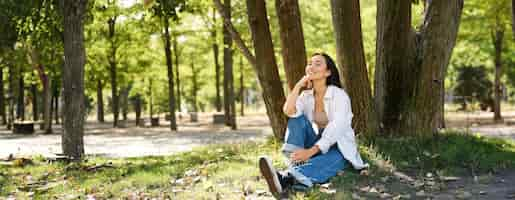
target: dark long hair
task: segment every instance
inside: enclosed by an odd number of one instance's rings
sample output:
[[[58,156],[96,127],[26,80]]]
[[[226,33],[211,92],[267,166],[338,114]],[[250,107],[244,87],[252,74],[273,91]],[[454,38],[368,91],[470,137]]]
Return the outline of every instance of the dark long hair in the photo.
[[[327,77],[326,81],[326,85],[333,85],[339,88],[342,88],[341,83],[340,77],[338,71],[338,70],[334,61],[330,56],[325,53],[314,53],[312,56],[320,55],[324,57],[325,59],[327,68],[330,70],[331,74],[331,75]]]

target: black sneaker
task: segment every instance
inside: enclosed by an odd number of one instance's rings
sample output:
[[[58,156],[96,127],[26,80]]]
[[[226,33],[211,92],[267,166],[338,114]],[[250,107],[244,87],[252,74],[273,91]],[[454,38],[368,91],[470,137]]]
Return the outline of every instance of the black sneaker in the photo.
[[[264,177],[267,182],[270,191],[275,198],[279,199],[283,193],[283,190],[278,174],[272,165],[272,163],[269,158],[265,157],[260,157],[259,160],[259,166],[261,173]]]

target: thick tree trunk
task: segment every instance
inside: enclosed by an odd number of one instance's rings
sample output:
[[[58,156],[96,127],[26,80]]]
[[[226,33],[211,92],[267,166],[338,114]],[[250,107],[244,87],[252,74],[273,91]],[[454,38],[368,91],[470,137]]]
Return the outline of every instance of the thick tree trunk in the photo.
[[[347,1],[331,0],[332,14],[332,19],[335,32],[337,55],[337,62],[339,66],[339,71],[343,78],[346,91],[348,92],[351,99],[352,109],[355,116],[353,119],[353,126],[357,133],[370,135],[375,134],[378,130],[378,123],[372,99],[372,95],[371,86],[369,81],[364,52],[360,15],[360,9],[359,0],[349,0]]]
[[[441,121],[436,117],[441,105],[441,91],[447,67],[456,39],[463,4],[463,0],[448,1],[426,1],[426,6],[424,20],[419,31],[415,32],[411,25],[411,0],[406,0],[378,1],[377,24],[377,34],[375,92],[376,106],[383,131],[387,133],[404,134],[419,134],[436,133]]]
[[[0,114],[2,118],[2,122],[1,120],[2,125],[6,125],[7,123],[7,117],[5,108],[6,104],[5,100],[4,79],[4,72],[3,74],[4,68],[0,68]]]
[[[502,116],[501,115],[501,104],[502,92],[502,88],[500,80],[502,73],[503,69],[502,68],[502,57],[501,59],[502,54],[504,34],[504,29],[500,28],[499,28],[493,33],[492,34],[492,40],[494,44],[495,54],[494,53],[495,59],[494,61],[495,65],[495,71],[494,94],[494,104],[493,108],[494,114],[494,121],[497,122],[502,122],[503,120]]]
[[[101,80],[99,78],[97,81],[97,121],[100,122],[104,122],[104,110],[103,93],[103,84]]]
[[[281,50],[285,72],[286,78],[288,83],[289,89],[292,89],[298,80],[299,81],[305,74],[306,58],[306,53],[304,39],[298,0],[275,0],[276,10],[279,22],[281,45]]]
[[[216,15],[215,10],[213,10],[213,26],[212,28],[211,35],[213,42],[213,47],[215,66],[215,76],[216,84],[215,82],[216,94],[216,99],[215,103],[216,109],[217,112],[221,112],[222,102],[220,94],[220,76],[221,78],[220,69],[220,65],[218,60],[219,50],[217,42]]]
[[[283,89],[279,75],[276,61],[274,51],[271,35],[269,28],[269,23],[267,18],[265,0],[247,0],[247,10],[249,23],[256,56],[255,59],[255,67],[263,92],[263,98],[267,109],[267,113],[271,123],[275,135],[277,139],[282,140],[286,129],[287,119],[282,110],[282,105],[285,101]]]
[[[173,41],[173,49],[175,69],[176,90],[177,109],[180,113],[181,109],[181,99],[180,80],[179,61],[179,51],[177,41],[177,37],[175,34]]]
[[[228,29],[224,26],[223,30],[224,52],[224,57],[223,55],[224,63],[224,104],[226,120],[226,125],[229,125],[234,131],[236,128],[236,119],[235,121],[236,116],[235,107],[234,88],[233,67],[233,61],[232,40]],[[225,11],[226,13],[225,15],[229,17],[229,21],[231,17],[231,10],[230,6],[231,2],[230,0],[224,0]]]
[[[171,49],[169,27],[169,19],[165,17],[164,16],[163,22],[164,33],[163,37],[164,37],[165,44],[164,49],[165,47],[165,54],[167,67],[168,83],[169,106],[170,120],[170,128],[172,131],[176,131],[177,129],[176,119],[175,114],[175,105],[174,84],[174,80],[172,63],[171,56]]]
[[[108,21],[109,33],[108,37],[110,42],[111,48],[109,57],[110,71],[111,84],[112,96],[112,101],[113,123],[113,127],[117,127],[118,126],[119,114],[119,99],[117,81],[117,66],[116,54],[117,48],[115,42],[115,37],[116,17],[111,17]]]
[[[63,73],[63,83],[64,89],[63,93],[64,99],[64,114],[62,144],[64,154],[75,159],[80,159],[84,154],[84,144],[83,140],[84,126],[84,112],[85,108],[84,101],[84,73],[85,57],[83,19],[86,12],[87,4],[87,0],[79,0],[71,1],[61,0],[60,2],[64,15],[64,53],[65,59]]]

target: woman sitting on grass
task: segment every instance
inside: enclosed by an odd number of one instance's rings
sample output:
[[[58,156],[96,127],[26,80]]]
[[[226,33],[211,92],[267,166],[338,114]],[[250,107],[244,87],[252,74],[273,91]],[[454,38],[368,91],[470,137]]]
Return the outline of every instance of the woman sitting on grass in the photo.
[[[287,189],[305,189],[317,184],[326,183],[330,178],[335,176],[349,164],[359,170],[369,167],[362,160],[357,149],[354,132],[351,126],[352,115],[350,99],[341,86],[339,75],[334,61],[327,55],[323,53],[314,53],[306,69],[306,74],[295,86],[288,96],[283,108],[284,113],[289,117],[285,139],[282,151],[287,158],[288,168],[282,172],[277,172],[267,157],[260,157],[259,166],[272,194],[277,198],[285,194]],[[304,87],[309,88],[299,94]]]

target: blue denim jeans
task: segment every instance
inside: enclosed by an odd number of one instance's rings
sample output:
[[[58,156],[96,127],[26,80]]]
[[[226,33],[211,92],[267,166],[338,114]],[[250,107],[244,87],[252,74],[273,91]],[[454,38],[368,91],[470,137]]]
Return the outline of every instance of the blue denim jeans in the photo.
[[[315,155],[305,162],[301,164],[294,164],[289,162],[287,172],[294,176],[299,182],[309,187],[313,186],[314,184],[327,182],[330,178],[336,176],[339,171],[343,170],[347,163],[346,161],[340,152],[336,144],[334,144],[327,153],[323,154],[319,153]],[[288,121],[288,130],[282,150],[288,161],[292,152],[299,149],[307,149],[312,147],[318,141],[323,130],[320,130],[318,136],[315,132],[309,120],[304,115],[294,118],[290,118]]]

